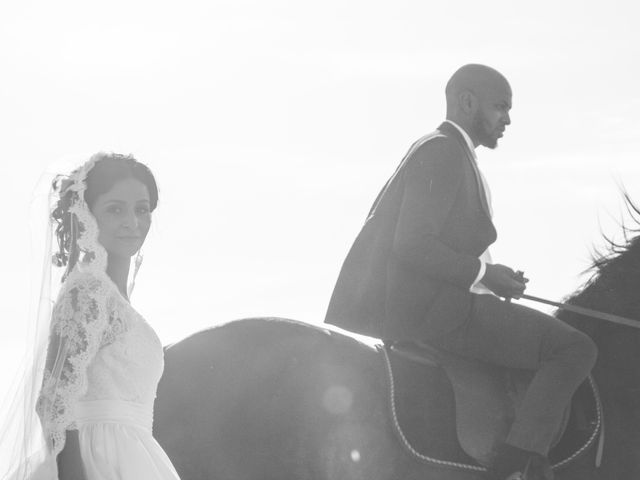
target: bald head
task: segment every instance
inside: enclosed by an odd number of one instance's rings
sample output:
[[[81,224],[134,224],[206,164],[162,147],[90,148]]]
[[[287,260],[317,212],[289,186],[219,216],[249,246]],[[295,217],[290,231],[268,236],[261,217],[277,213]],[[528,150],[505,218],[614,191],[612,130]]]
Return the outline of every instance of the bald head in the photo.
[[[512,95],[510,85],[504,76],[496,70],[488,66],[477,64],[469,64],[461,67],[454,73],[448,82],[445,90],[447,105],[447,119],[452,120],[466,131],[474,141],[475,146],[481,144],[493,149],[497,144],[497,139],[502,136],[505,128],[510,122],[509,113]]]
[[[459,100],[459,96],[463,93],[469,91],[477,96],[481,96],[492,90],[499,89],[506,89],[510,94],[511,90],[509,84],[505,77],[498,71],[490,67],[479,64],[468,64],[459,68],[451,77],[446,86],[445,91],[447,102],[447,108],[454,107]]]

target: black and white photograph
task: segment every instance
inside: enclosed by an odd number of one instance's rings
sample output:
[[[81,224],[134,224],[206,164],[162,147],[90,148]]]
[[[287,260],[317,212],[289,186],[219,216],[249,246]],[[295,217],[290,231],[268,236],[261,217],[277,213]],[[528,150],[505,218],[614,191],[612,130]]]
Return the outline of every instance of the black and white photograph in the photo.
[[[9,1],[0,4],[0,203],[3,207],[0,290],[0,480],[631,480],[640,478],[640,9],[630,0],[509,1],[217,0]]]

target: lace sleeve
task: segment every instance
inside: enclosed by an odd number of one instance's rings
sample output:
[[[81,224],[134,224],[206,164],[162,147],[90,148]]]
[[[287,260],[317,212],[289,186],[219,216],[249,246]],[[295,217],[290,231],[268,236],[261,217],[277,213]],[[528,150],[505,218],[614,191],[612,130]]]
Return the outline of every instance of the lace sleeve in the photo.
[[[68,278],[53,309],[48,353],[43,382],[36,409],[41,421],[43,432],[49,449],[55,457],[64,447],[67,429],[76,429],[74,409],[78,399],[87,392],[87,368],[99,349],[108,323],[108,292],[104,280],[92,276],[79,274]]]

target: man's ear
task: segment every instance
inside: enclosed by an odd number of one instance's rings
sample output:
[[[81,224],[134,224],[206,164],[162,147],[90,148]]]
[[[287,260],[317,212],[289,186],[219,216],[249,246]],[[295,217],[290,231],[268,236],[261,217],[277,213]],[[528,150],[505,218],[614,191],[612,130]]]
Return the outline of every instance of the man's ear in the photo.
[[[460,93],[458,97],[459,105],[462,112],[469,116],[473,115],[477,109],[477,100],[474,94],[470,90],[465,90]]]

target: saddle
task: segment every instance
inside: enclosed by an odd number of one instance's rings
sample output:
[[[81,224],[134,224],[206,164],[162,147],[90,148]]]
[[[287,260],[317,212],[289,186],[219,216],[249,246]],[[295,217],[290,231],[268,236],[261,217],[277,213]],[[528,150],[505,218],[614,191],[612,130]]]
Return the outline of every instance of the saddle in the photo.
[[[399,430],[413,436],[414,444],[422,445],[427,454],[451,455],[459,461],[471,459],[483,466],[489,465],[493,458],[495,447],[505,440],[515,417],[515,412],[522,400],[533,375],[530,371],[502,368],[478,361],[472,361],[438,349],[430,345],[405,342],[383,346],[392,385],[395,389],[393,411],[398,406]],[[595,443],[601,418],[596,388],[583,385],[574,397],[574,401],[566,408],[561,426],[556,435],[550,457],[563,463],[576,456],[576,451],[582,453]],[[428,407],[439,412],[438,418],[421,418],[432,426],[429,433],[416,434],[416,421],[422,414],[414,410]],[[450,443],[446,446],[447,429],[452,427],[444,425],[448,421],[455,425],[455,433],[449,437],[457,437],[457,442],[464,453],[456,452]],[[441,436],[440,446],[434,444],[434,438],[425,439],[425,437]],[[566,434],[570,425],[572,434]]]

